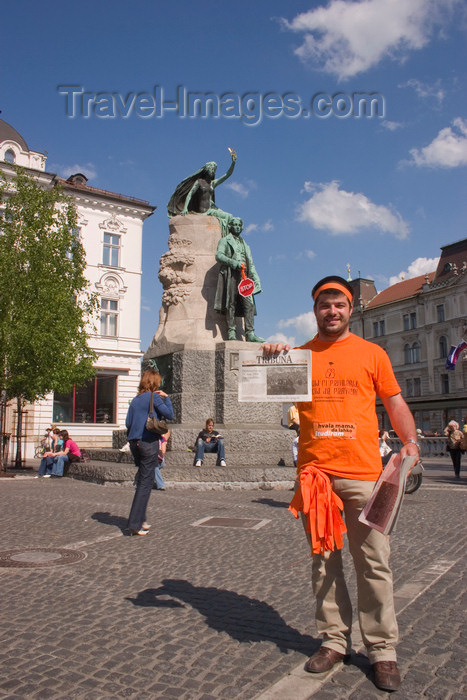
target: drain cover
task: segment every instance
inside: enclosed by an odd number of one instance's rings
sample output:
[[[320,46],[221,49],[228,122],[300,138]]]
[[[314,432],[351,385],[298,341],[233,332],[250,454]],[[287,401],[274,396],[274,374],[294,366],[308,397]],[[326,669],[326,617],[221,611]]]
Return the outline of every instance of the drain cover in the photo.
[[[212,517],[207,517],[192,524],[195,527],[201,526],[206,527],[226,527],[235,528],[252,529],[257,530],[271,521],[267,519],[257,520],[259,519],[232,518]]]
[[[0,552],[0,567],[14,567],[23,568],[48,567],[75,563],[85,558],[86,554],[80,551],[65,549],[39,548],[32,548],[24,550],[11,550]]]

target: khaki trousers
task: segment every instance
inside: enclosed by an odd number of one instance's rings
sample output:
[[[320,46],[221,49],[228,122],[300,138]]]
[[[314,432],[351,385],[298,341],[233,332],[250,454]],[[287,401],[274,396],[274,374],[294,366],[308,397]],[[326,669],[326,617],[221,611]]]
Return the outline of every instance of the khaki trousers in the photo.
[[[358,613],[361,634],[371,663],[396,660],[395,645],[399,637],[394,607],[392,575],[389,565],[390,546],[388,537],[358,521],[358,516],[372,493],[374,482],[331,477],[333,490],[343,500],[348,541],[357,577]],[[316,602],[316,623],[318,631],[323,637],[323,645],[341,653],[349,653],[351,646],[352,606],[344,577],[341,549],[312,557],[312,584]]]

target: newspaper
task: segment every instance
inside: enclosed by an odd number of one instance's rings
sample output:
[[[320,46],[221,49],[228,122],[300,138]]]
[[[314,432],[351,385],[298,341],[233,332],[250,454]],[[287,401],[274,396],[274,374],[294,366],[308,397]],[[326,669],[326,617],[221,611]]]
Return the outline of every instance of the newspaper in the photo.
[[[311,386],[311,350],[292,350],[269,356],[264,356],[262,350],[256,351],[239,351],[239,366],[238,401],[243,402],[286,402],[311,401],[312,397]]]
[[[410,470],[416,461],[416,457],[408,456],[401,460],[400,454],[394,454],[387,464],[375,485],[372,495],[359,516],[359,521],[386,535],[390,534],[395,528],[403,500],[407,476]]]

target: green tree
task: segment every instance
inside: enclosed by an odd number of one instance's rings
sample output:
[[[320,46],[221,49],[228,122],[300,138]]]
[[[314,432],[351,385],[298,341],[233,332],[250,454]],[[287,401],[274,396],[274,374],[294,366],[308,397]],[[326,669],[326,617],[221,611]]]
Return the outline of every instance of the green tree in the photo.
[[[10,182],[2,175],[0,182],[0,193],[3,209],[0,238],[0,388],[5,401],[17,398],[18,418],[16,465],[21,465],[21,422],[22,410],[26,402],[33,402],[52,391],[68,392],[74,384],[81,385],[94,374],[93,363],[96,355],[88,346],[90,324],[97,305],[96,297],[89,291],[89,283],[84,274],[86,265],[85,252],[78,235],[76,208],[71,198],[67,197],[59,186],[45,189],[32,177],[17,168],[15,177]]]

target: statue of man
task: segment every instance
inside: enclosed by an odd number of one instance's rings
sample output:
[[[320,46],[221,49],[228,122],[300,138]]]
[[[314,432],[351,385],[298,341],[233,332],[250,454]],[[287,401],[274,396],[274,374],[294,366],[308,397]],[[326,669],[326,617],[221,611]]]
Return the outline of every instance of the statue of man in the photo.
[[[246,340],[250,342],[265,342],[262,338],[255,335],[254,328],[254,317],[256,313],[255,302],[253,296],[261,292],[261,283],[253,262],[250,248],[240,235],[243,229],[243,222],[241,218],[233,217],[229,223],[229,233],[218,241],[216,259],[221,265],[219,274],[214,306],[215,310],[226,313],[229,340],[236,340],[236,316],[243,316]],[[254,290],[252,295],[245,297],[239,293],[238,286],[242,278],[242,266],[245,273],[254,283]]]
[[[167,206],[169,217],[191,213],[197,213],[214,216],[219,220],[223,237],[228,233],[228,225],[233,216],[216,206],[215,199],[215,189],[232,175],[237,158],[235,150],[229,149],[232,161],[230,167],[223,176],[216,178],[217,164],[210,161],[197,171],[183,180],[178,186],[171,197]]]

